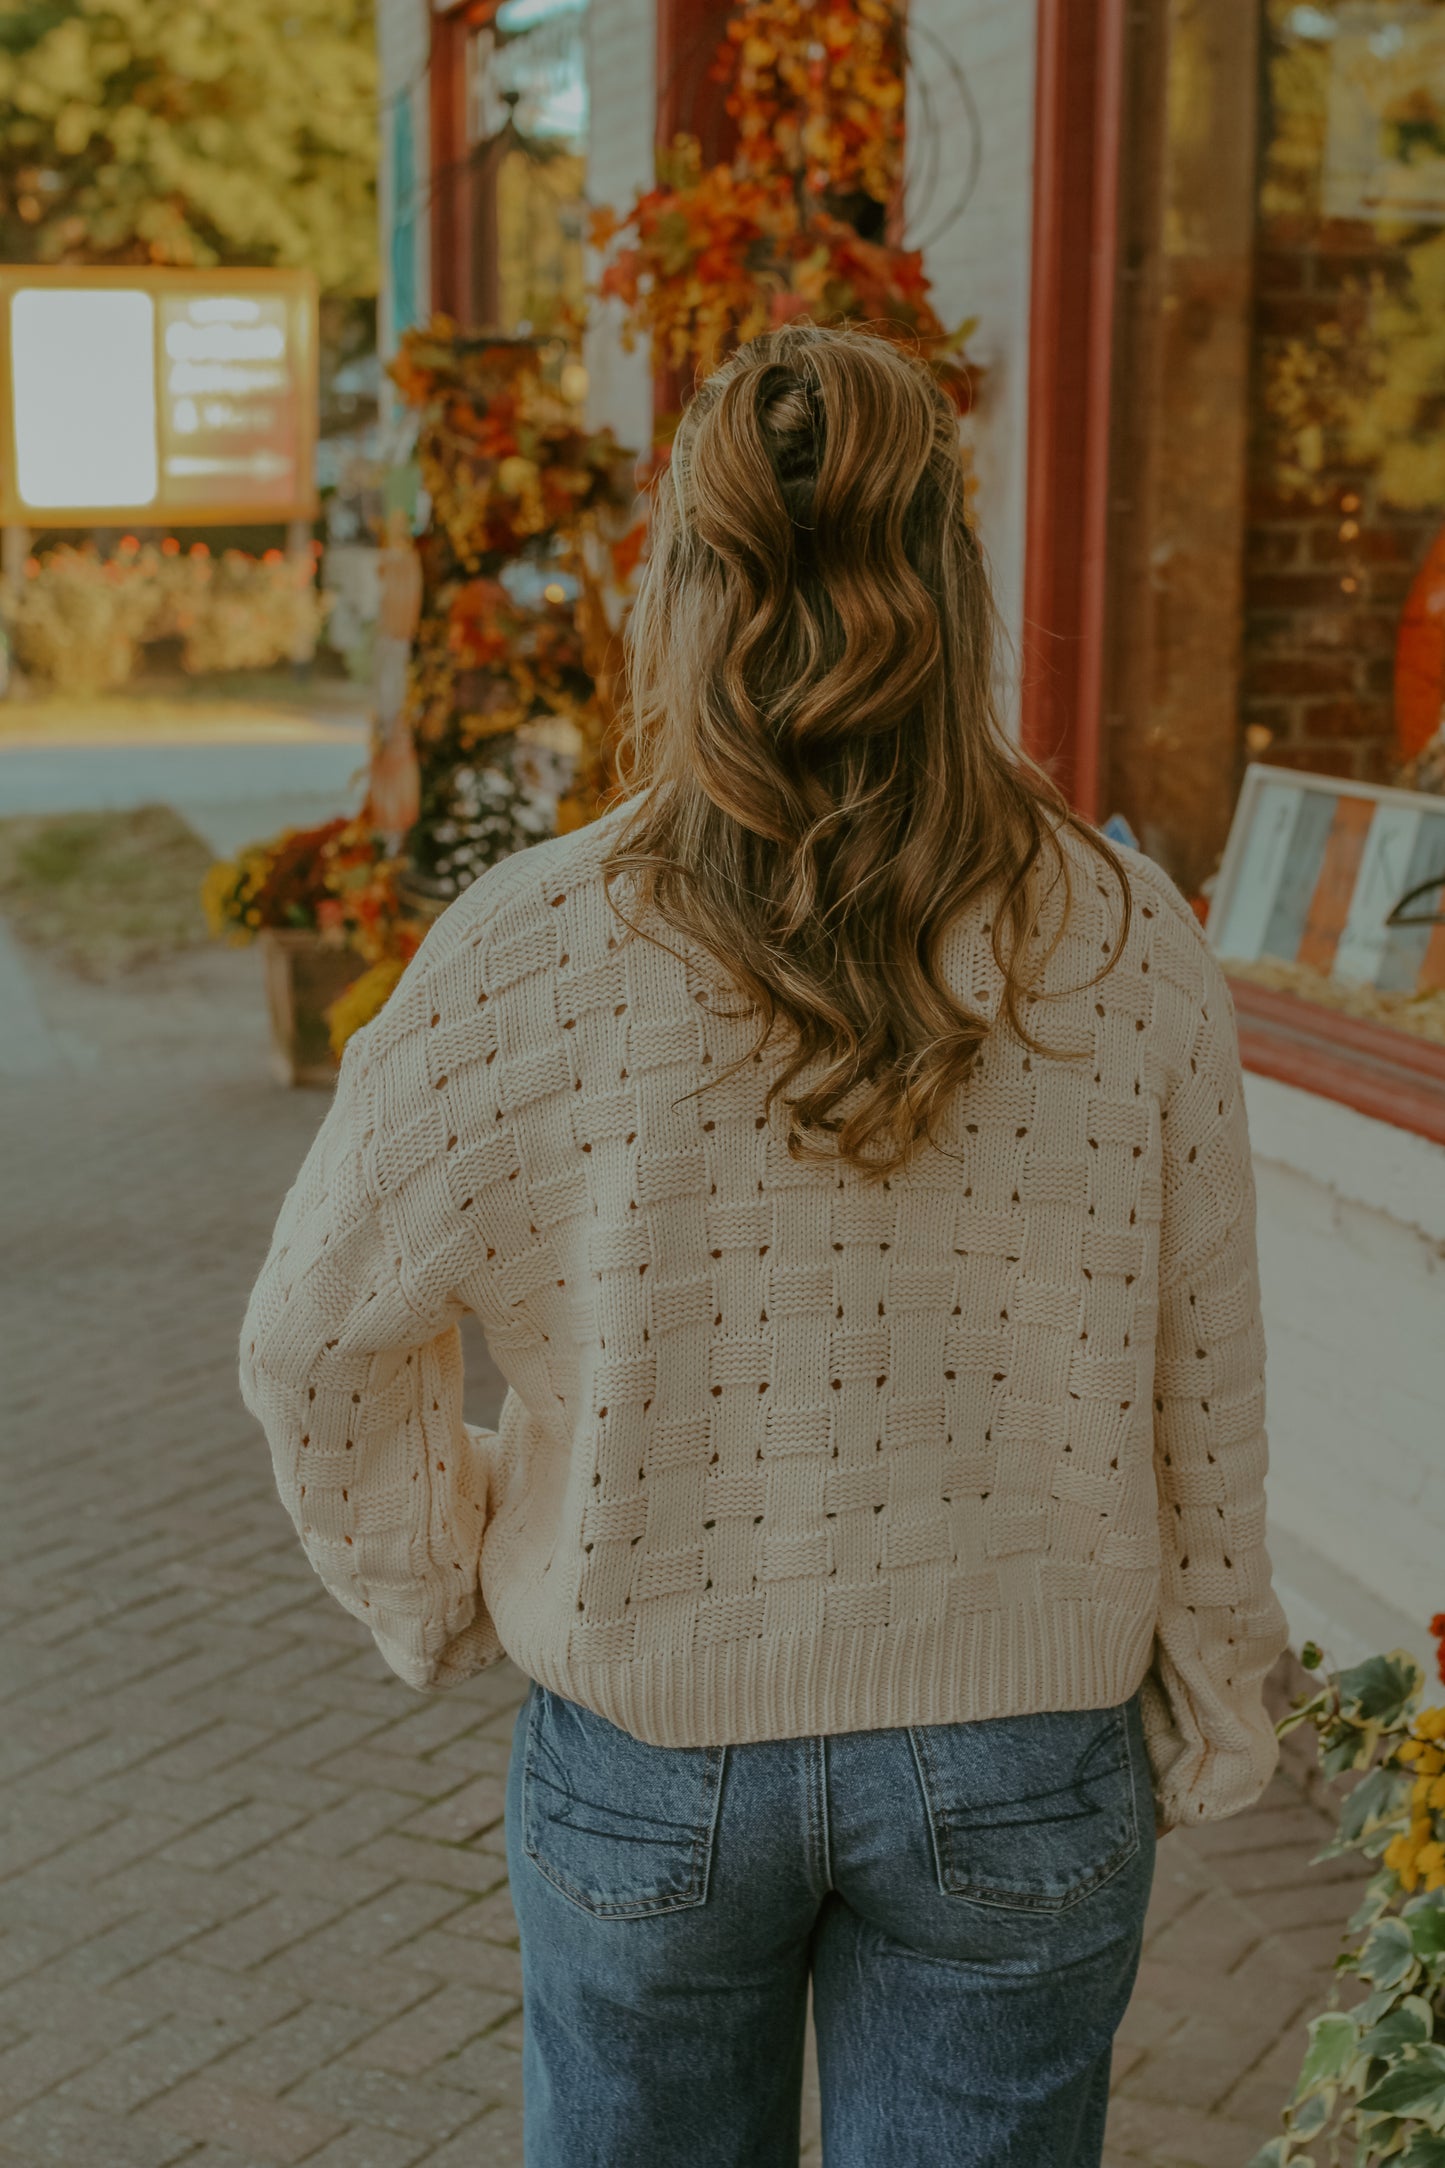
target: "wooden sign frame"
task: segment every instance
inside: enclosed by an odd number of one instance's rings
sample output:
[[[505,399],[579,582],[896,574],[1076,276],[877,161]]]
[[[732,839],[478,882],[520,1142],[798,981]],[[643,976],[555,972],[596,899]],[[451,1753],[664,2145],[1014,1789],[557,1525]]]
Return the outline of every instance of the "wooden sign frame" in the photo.
[[[1223,961],[1254,962],[1266,957],[1302,964],[1343,982],[1406,991],[1445,984],[1445,904],[1427,909],[1436,874],[1445,884],[1445,798],[1258,764],[1247,769],[1209,911],[1208,937]]]
[[[315,519],[318,506],[315,476],[319,383],[317,288],[313,274],[304,269],[215,267],[201,269],[145,266],[31,265],[0,265],[0,522],[11,528],[134,527],[153,529],[200,526],[288,524]],[[295,470],[299,486],[289,498],[265,503],[218,500],[169,506],[161,493],[150,503],[133,506],[34,506],[18,495],[11,343],[11,303],[17,291],[42,288],[142,291],[156,298],[177,292],[217,296],[279,295],[289,303],[298,346],[293,374],[298,389]],[[158,340],[156,358],[157,375],[165,364]]]

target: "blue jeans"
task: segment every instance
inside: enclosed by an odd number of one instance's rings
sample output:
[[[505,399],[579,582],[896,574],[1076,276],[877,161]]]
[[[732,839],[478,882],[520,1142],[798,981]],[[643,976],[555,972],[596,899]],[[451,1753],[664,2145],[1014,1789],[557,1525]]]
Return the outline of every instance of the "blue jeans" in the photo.
[[[689,1750],[644,1745],[592,1712],[534,1685],[514,1734],[507,1813],[510,1878],[521,1930],[525,2008],[525,2152],[528,2168],[783,2168],[797,2162],[807,1993],[811,1976],[827,2168],[1093,2168],[1101,2159],[1112,2040],[1133,1986],[1153,1868],[1155,1816],[1138,1706]]]

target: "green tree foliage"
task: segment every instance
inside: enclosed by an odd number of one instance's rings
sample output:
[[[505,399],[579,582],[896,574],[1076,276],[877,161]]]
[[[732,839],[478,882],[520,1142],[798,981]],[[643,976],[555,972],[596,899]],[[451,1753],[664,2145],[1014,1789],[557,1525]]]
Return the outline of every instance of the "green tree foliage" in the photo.
[[[361,295],[375,290],[376,75],[371,0],[0,0],[0,260],[46,262],[307,265],[326,292]]]

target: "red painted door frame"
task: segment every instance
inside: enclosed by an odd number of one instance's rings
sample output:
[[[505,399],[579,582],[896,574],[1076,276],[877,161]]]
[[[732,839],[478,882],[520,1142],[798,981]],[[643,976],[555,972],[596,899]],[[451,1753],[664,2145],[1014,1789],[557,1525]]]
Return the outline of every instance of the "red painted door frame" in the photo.
[[[1038,0],[1021,714],[1022,745],[1055,776],[1077,810],[1093,820],[1101,817],[1107,517],[1125,0]]]
[[[655,142],[659,149],[669,148],[680,132],[698,137],[705,163],[718,163],[731,155],[736,141],[735,128],[725,109],[725,87],[712,76],[712,61],[733,10],[733,0],[657,0],[655,58],[656,86]],[[692,387],[675,368],[653,365],[653,413],[659,433],[664,433],[684,405]]]
[[[656,0],[656,141],[660,148],[670,146],[679,131],[699,137],[705,162],[715,162],[730,155],[735,130],[725,110],[725,88],[712,77],[711,64],[733,10],[733,0]]]
[[[431,205],[431,306],[469,329],[478,328],[477,259],[479,247],[485,264],[495,257],[495,235],[485,231],[485,210],[478,207],[474,182],[476,146],[470,140],[468,121],[468,45],[472,34],[492,21],[500,0],[443,0],[432,12],[429,72]],[[495,298],[481,304],[483,317],[494,313]]]
[[[467,148],[465,62],[466,10],[459,9],[432,15],[429,76],[431,308],[460,321],[466,316],[466,270],[470,240],[467,193],[465,182]]]

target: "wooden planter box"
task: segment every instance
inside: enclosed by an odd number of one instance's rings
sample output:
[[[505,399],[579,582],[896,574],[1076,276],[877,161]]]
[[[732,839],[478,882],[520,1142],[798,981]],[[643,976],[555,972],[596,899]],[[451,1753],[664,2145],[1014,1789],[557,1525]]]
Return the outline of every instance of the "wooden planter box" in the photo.
[[[263,960],[267,1003],[271,1028],[273,1073],[285,1085],[332,1087],[339,1066],[330,1048],[326,1009],[368,966],[354,950],[329,944],[313,932],[266,929],[257,937]]]

